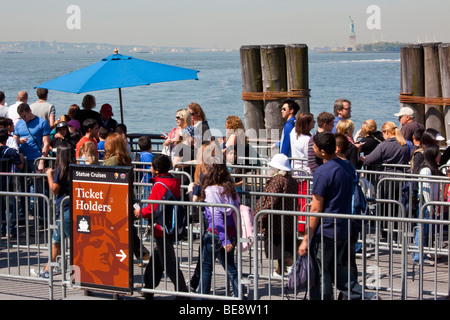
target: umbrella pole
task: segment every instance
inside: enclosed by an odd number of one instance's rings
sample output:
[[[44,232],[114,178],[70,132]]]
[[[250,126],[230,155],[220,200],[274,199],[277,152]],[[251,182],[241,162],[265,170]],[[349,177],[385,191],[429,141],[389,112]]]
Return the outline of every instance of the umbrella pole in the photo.
[[[119,88],[119,95],[120,105],[121,121],[122,125],[124,123],[123,118],[123,114],[122,99],[122,95],[121,88]]]

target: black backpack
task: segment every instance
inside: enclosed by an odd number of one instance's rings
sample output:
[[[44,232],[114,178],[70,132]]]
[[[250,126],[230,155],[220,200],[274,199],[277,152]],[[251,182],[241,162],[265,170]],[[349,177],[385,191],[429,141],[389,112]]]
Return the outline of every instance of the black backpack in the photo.
[[[174,240],[178,241],[182,240],[186,233],[187,219],[187,215],[185,207],[181,205],[159,205],[156,210],[153,214],[154,221],[161,226],[165,230],[166,234]],[[161,200],[172,200],[179,201],[165,184],[161,182],[157,182],[153,185],[159,184],[163,185],[167,190],[169,192],[166,192]]]

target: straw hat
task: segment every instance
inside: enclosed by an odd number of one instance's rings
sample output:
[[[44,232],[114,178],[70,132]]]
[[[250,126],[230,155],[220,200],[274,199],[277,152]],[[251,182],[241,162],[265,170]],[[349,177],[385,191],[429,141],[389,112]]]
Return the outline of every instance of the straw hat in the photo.
[[[283,154],[276,154],[268,164],[269,166],[280,170],[287,171],[292,171],[292,169],[290,165],[290,162],[287,156]]]

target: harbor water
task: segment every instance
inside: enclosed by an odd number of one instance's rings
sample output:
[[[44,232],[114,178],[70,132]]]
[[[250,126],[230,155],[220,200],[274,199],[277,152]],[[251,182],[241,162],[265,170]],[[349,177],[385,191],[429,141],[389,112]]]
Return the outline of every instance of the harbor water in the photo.
[[[187,107],[190,102],[197,102],[203,107],[210,125],[218,134],[223,133],[225,120],[228,115],[238,115],[243,119],[242,85],[239,50],[230,52],[205,52],[150,54],[134,53],[133,57],[199,70],[199,80],[192,80],[153,84],[149,86],[132,87],[122,89],[124,112],[124,123],[128,126],[128,133],[157,133],[161,130],[168,131],[175,126],[175,114],[178,109]],[[393,114],[399,109],[398,96],[400,92],[400,53],[321,53],[309,52],[309,77],[311,93],[310,104],[310,111],[316,116],[323,111],[333,112],[333,101],[338,98],[346,98],[352,102],[352,119],[357,130],[366,119],[374,119],[380,128],[385,121],[399,122]],[[102,53],[84,54],[66,53],[62,54],[50,53],[25,53],[23,54],[1,54],[0,59],[0,90],[5,92],[8,106],[15,102],[18,90],[26,90],[29,94],[29,104],[37,100],[34,87],[44,82],[94,63],[109,54]],[[57,117],[66,113],[70,105],[75,103],[81,106],[82,99],[85,93],[77,94],[54,91],[50,91],[48,101],[55,105]],[[97,112],[102,104],[108,103],[113,106],[114,118],[120,122],[119,95],[117,89],[91,92],[97,99]]]

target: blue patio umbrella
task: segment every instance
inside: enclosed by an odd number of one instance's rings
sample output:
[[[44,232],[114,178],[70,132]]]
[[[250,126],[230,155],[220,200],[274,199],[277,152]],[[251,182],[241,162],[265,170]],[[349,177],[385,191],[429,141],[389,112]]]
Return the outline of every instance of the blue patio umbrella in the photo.
[[[121,88],[136,86],[147,85],[153,83],[186,80],[198,80],[197,70],[190,69],[138,59],[120,54],[115,49],[115,54],[109,56],[102,59],[98,62],[86,67],[67,74],[41,84],[35,87],[65,92],[80,93],[118,88],[119,92],[121,119],[123,124],[123,112]]]

